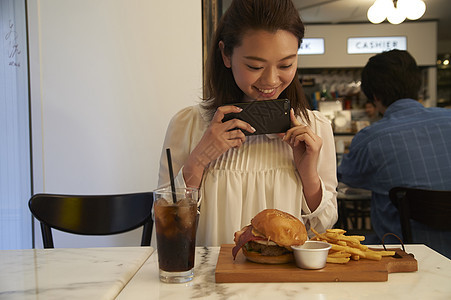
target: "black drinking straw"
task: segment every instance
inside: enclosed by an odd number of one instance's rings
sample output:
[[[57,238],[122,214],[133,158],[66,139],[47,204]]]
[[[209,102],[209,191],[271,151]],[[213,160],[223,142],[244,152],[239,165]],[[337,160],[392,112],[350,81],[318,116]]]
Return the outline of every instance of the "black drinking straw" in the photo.
[[[172,193],[173,203],[175,204],[177,202],[176,195],[175,185],[173,171],[171,155],[170,148],[167,148],[166,151],[167,155],[168,167],[169,171],[170,179]]]

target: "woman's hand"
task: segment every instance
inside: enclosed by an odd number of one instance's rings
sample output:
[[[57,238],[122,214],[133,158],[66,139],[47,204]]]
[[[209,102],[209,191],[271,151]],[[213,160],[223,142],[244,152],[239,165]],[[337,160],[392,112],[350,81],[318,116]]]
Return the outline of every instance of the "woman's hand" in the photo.
[[[197,146],[193,150],[184,166],[184,178],[187,186],[195,187],[199,187],[205,167],[212,161],[216,159],[225,152],[231,148],[239,148],[245,141],[245,135],[240,129],[246,130],[251,133],[255,132],[255,129],[245,122],[238,119],[233,119],[223,123],[222,120],[227,113],[239,113],[243,109],[231,105],[218,107],[209,126]]]
[[[307,126],[301,124],[294,115],[293,110],[291,110],[290,115],[292,126],[286,133],[283,140],[291,146],[293,150],[294,160],[296,166],[298,170],[302,170],[304,172],[308,171],[314,175],[317,173],[317,164],[322,144],[322,139],[318,136]]]
[[[302,181],[303,185],[304,194],[311,210],[314,211],[320,204],[322,194],[320,181],[317,169],[319,154],[322,147],[322,139],[318,136],[307,126],[301,124],[295,117],[293,109],[290,110],[290,115],[292,126],[286,133],[282,140],[290,145],[293,151],[294,162]]]

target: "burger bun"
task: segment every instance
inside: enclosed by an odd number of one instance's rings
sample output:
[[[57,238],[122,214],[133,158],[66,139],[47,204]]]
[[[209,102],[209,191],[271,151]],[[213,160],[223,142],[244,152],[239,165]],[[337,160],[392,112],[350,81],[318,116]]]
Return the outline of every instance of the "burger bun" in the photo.
[[[276,243],[280,246],[289,248],[292,245],[303,245],[308,238],[307,232],[304,224],[299,219],[288,213],[275,209],[265,209],[259,213],[251,220],[251,224],[255,230],[259,232],[263,236]]]

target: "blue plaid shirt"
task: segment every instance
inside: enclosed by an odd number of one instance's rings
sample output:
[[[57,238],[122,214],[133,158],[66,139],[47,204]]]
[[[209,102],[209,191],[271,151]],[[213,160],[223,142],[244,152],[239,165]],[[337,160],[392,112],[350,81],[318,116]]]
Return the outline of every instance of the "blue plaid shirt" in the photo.
[[[395,102],[388,107],[382,119],[358,132],[352,140],[349,153],[344,155],[342,162],[338,169],[338,180],[353,187],[368,189],[372,191],[371,214],[372,225],[380,239],[385,233],[390,232],[402,237],[398,211],[391,203],[388,194],[390,189],[397,186],[413,187],[440,190],[451,190],[451,109],[439,108],[425,108],[420,102],[410,99],[402,99]],[[451,243],[451,234],[448,234],[448,242]],[[416,233],[413,229],[414,239]],[[451,244],[447,244],[450,250]]]

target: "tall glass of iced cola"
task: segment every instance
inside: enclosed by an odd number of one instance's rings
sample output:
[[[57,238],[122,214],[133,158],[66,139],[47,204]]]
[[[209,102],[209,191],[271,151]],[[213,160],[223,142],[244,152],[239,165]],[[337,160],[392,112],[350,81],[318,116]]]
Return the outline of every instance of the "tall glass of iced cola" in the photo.
[[[154,216],[156,231],[160,281],[170,283],[180,283],[192,280],[194,275],[194,264],[198,206],[198,190],[195,188],[175,188],[175,194],[170,187],[154,190]]]

